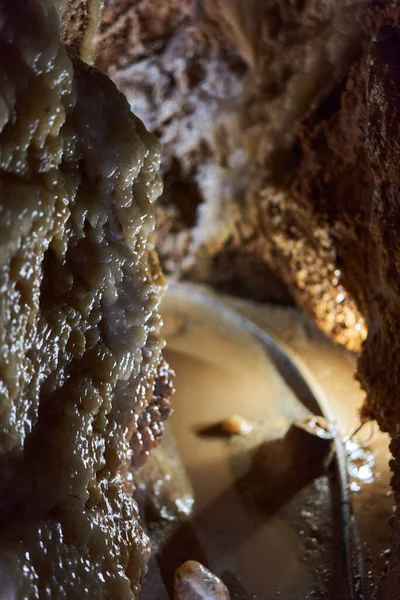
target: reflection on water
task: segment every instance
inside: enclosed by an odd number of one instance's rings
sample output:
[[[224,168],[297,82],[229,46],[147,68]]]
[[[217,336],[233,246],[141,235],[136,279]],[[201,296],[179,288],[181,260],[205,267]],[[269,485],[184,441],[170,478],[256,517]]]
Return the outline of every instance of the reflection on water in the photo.
[[[360,484],[368,484],[373,483],[375,476],[374,474],[375,460],[374,454],[370,450],[357,440],[349,439],[345,445],[348,458],[348,472],[351,479],[350,489],[355,492],[359,491],[361,488]]]

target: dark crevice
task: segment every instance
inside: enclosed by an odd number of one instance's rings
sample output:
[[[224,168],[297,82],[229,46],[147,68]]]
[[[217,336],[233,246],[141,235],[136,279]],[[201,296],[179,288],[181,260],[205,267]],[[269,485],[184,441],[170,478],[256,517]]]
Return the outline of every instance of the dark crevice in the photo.
[[[341,107],[341,101],[342,95],[345,90],[347,82],[347,78],[339,83],[325,99],[319,106],[316,111],[316,115],[320,121],[326,120],[330,119],[333,115],[339,111]]]
[[[187,175],[182,172],[180,162],[174,158],[169,169],[164,175],[164,190],[162,195],[158,202],[164,207],[175,206],[178,211],[179,218],[187,228],[191,228],[196,224],[197,218],[197,208],[203,201],[200,191],[191,173]]]
[[[56,263],[58,262],[55,254],[51,247],[49,247],[44,254],[42,265],[42,278],[40,286],[40,292],[39,305],[41,311],[50,308],[53,304],[52,297],[53,295],[51,281],[52,283],[53,274],[57,269]]]

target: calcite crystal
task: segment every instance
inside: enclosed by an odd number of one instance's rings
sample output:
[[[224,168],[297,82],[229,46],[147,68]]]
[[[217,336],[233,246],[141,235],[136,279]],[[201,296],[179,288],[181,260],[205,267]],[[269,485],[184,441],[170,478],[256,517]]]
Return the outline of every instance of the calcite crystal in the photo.
[[[0,494],[0,597],[5,598],[135,598],[146,567],[148,541],[140,526],[132,491],[131,463],[140,465],[162,432],[162,423],[169,411],[172,375],[163,359],[158,304],[165,285],[151,239],[154,223],[152,203],[160,192],[160,144],[131,113],[127,101],[107,77],[81,61],[75,50],[84,51],[83,39],[68,50],[59,39],[59,19],[55,7],[46,0],[0,0]],[[66,4],[58,1],[59,14],[63,17]]]

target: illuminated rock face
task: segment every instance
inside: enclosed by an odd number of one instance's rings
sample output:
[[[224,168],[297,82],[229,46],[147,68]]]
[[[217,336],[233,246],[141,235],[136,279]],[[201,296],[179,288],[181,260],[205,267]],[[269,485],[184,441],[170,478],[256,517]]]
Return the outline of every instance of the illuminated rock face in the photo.
[[[340,87],[361,50],[364,37],[364,13],[368,3],[329,0],[325,3],[252,0],[229,0],[192,2],[177,0],[109,0],[106,4],[99,35],[95,39],[96,64],[108,73],[126,95],[133,109],[162,141],[164,192],[156,207],[158,252],[166,271],[185,278],[205,281],[229,291],[258,299],[288,300],[286,287],[301,305],[311,311],[326,332],[352,348],[358,347],[366,333],[361,316],[348,294],[343,301],[335,272],[336,248],[324,221],[320,221],[311,214],[307,205],[300,207],[309,238],[297,226],[279,186],[290,180],[298,159],[297,123],[314,108],[323,105],[336,85]]]
[[[127,466],[141,463],[162,431],[171,386],[169,370],[162,360],[157,305],[163,282],[149,237],[154,226],[149,204],[159,192],[157,146],[109,80],[74,57],[59,43],[57,15],[45,0],[0,2],[0,209],[0,453],[0,579],[5,597],[135,597],[145,568],[147,543],[138,523]],[[273,268],[299,304],[309,311],[327,334],[357,352],[369,331],[360,356],[359,377],[368,393],[368,409],[392,436],[395,500],[400,503],[400,404],[397,399],[400,295],[399,237],[399,30],[400,14],[396,2],[268,2],[262,1],[108,0],[95,50],[97,65],[107,70],[148,125],[164,141],[166,189],[157,210],[158,245],[164,265],[172,272],[218,285],[242,285],[244,294],[268,299],[272,288],[264,283]],[[91,38],[100,14],[97,1],[57,0],[62,39],[89,62]],[[392,572],[380,591],[382,598],[399,597],[400,521],[396,519]]]
[[[397,399],[400,376],[398,361],[400,336],[399,181],[400,13],[396,1],[300,3],[255,1],[178,3],[170,0],[157,20],[147,1],[109,0],[96,46],[97,63],[110,74],[165,144],[165,191],[158,209],[158,246],[166,268],[184,277],[203,280],[262,299],[270,299],[269,267],[282,279],[299,305],[311,313],[328,336],[360,353],[358,376],[367,392],[368,410],[392,436],[394,487],[400,504],[400,404]],[[400,544],[399,519],[395,519],[394,565],[382,598],[400,596]],[[135,31],[136,44],[130,44],[130,31]]]
[[[162,189],[158,173],[160,158],[159,143],[131,113],[128,104],[109,79],[74,56],[59,41],[58,15],[49,1],[0,0],[0,398],[0,595],[9,598],[135,598],[145,569],[148,552],[147,538],[140,527],[128,467],[142,462],[162,432],[162,423],[169,411],[172,376],[162,358],[158,304],[165,284],[150,239],[154,226],[152,203]]]

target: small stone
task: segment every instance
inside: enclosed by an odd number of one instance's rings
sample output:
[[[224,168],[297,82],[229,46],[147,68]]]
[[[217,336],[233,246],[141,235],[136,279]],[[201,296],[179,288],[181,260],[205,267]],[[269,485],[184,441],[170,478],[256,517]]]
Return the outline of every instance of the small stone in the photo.
[[[319,545],[318,540],[314,537],[310,537],[305,540],[305,547],[309,550],[313,550],[318,549]]]
[[[175,572],[174,600],[230,600],[229,592],[223,582],[200,563],[196,561],[187,561],[180,566]]]
[[[224,420],[222,423],[222,429],[224,433],[231,435],[246,435],[250,433],[253,429],[251,424],[242,417],[238,415],[232,415]]]
[[[285,441],[288,447],[288,451],[300,469],[300,462],[307,463],[310,469],[325,466],[325,461],[329,460],[330,453],[336,434],[334,427],[321,416],[311,416],[310,418],[292,423],[285,436]]]

